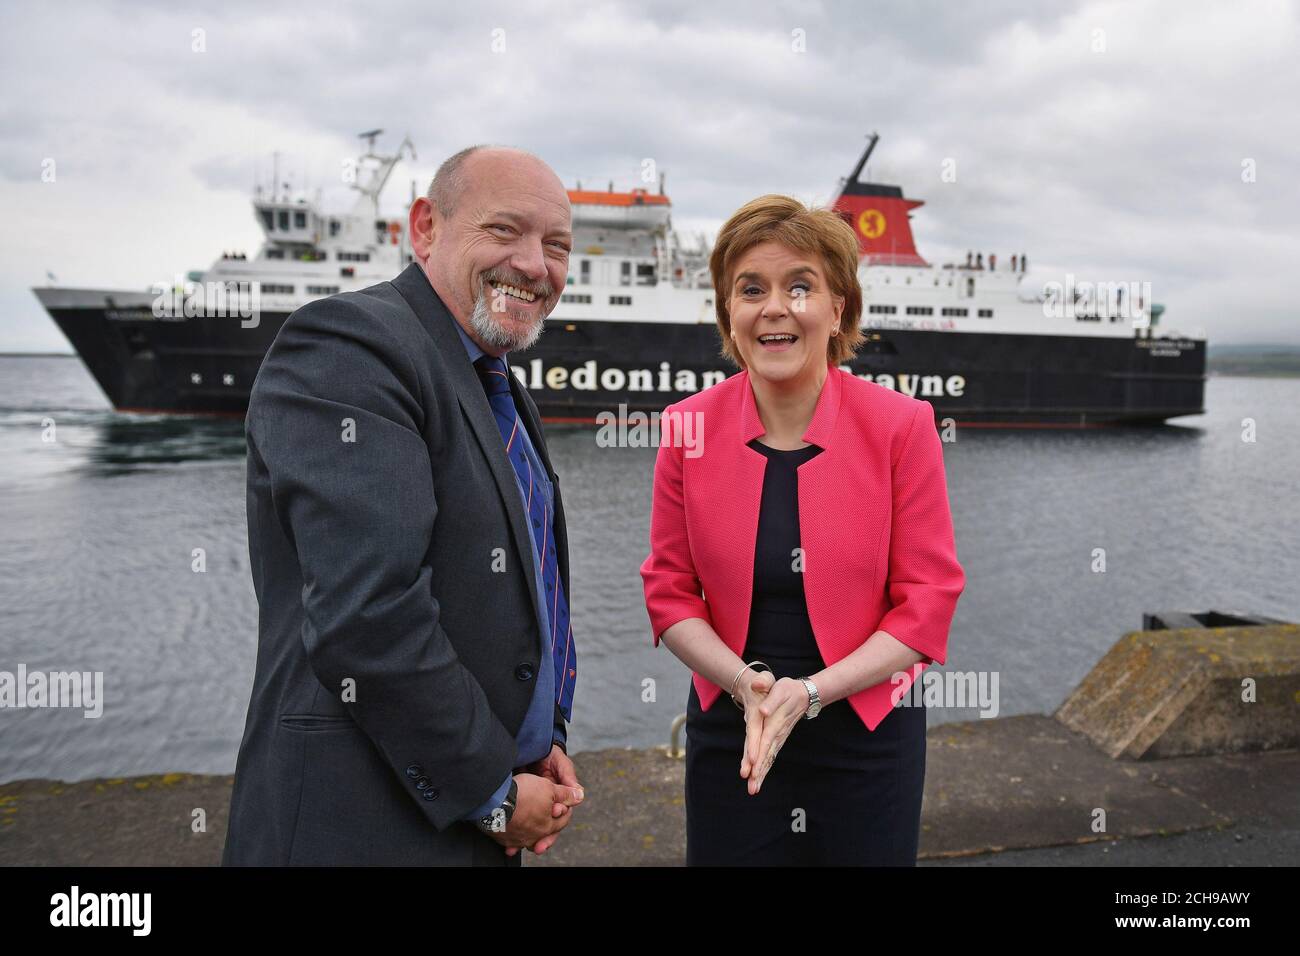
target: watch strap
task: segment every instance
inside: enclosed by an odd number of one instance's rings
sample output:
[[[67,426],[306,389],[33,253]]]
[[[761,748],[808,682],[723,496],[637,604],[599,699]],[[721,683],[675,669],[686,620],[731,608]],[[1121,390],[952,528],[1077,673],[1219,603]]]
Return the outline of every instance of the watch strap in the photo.
[[[517,779],[512,777],[508,791],[500,806],[494,809],[487,815],[479,819],[476,824],[481,831],[489,834],[497,832],[503,832],[509,824],[517,805],[518,787]]]
[[[822,706],[817,688],[810,678],[801,676],[800,680],[804,685],[809,697],[809,705],[803,719],[814,719],[820,712]]]

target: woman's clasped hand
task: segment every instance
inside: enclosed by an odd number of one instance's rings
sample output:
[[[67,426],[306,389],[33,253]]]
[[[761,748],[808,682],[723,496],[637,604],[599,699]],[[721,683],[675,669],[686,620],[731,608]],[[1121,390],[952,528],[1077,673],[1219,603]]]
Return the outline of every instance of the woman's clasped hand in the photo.
[[[764,671],[743,682],[738,698],[743,704],[746,728],[746,737],[740,768],[740,777],[748,779],[748,792],[755,796],[790,733],[808,710],[809,695],[803,682],[790,678],[776,679],[770,671]]]

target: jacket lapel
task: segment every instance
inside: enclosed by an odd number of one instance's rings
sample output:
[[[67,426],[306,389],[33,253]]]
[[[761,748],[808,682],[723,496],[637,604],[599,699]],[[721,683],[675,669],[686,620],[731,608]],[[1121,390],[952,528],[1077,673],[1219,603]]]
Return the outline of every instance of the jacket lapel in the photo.
[[[485,392],[452,325],[454,318],[433,289],[420,266],[413,262],[391,282],[414,312],[444,359],[444,365],[463,412],[489,465],[497,490],[506,510],[517,551],[526,569],[527,589],[536,615],[541,613],[533,581],[535,560],[514,470],[505,454],[503,441]],[[513,390],[515,376],[510,375]]]
[[[739,372],[738,404],[730,415],[724,415],[721,426],[707,437],[702,464],[708,459],[710,448],[717,448],[715,462],[704,465],[708,480],[707,508],[714,516],[709,525],[722,530],[723,537],[715,542],[718,552],[705,558],[722,572],[730,571],[734,578],[718,582],[720,592],[736,597],[737,605],[731,627],[732,649],[739,655],[745,642],[752,599],[755,551],[763,485],[767,460],[763,454],[748,447],[748,443],[766,432],[757,411],[747,371]]]

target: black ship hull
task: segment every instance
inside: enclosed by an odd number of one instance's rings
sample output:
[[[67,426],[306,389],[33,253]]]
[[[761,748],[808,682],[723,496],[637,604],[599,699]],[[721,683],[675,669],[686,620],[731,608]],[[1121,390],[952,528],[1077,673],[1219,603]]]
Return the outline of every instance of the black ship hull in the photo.
[[[1017,426],[1028,425],[1075,426],[1160,423],[1170,418],[1204,413],[1205,342],[1198,339],[1028,335],[875,329],[848,368],[856,374],[931,402],[940,418],[951,417],[959,425]],[[243,416],[256,371],[287,314],[262,313],[255,326],[235,318],[154,318],[147,308],[83,308],[49,310],[113,405],[123,411]],[[590,422],[634,412],[654,412],[736,371],[719,354],[716,328],[711,325],[552,320],[534,348],[510,357],[547,421]]]

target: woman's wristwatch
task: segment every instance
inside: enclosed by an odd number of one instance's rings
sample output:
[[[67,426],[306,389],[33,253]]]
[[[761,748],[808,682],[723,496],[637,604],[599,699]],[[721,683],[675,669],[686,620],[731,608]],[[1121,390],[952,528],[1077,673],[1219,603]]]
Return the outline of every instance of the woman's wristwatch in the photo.
[[[810,678],[806,677],[798,678],[804,685],[809,697],[809,705],[803,719],[811,719],[816,717],[819,713],[822,707],[818,691],[815,685]]]

